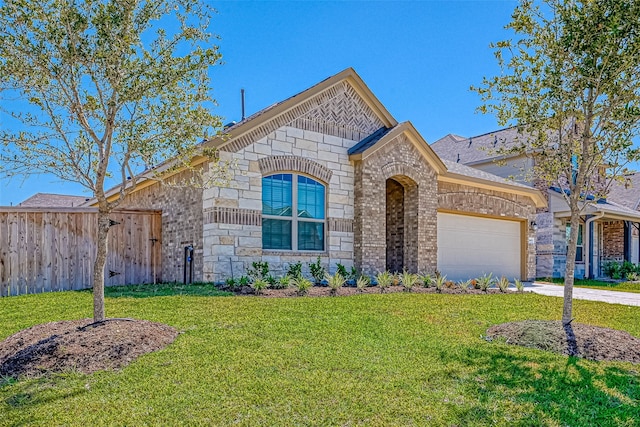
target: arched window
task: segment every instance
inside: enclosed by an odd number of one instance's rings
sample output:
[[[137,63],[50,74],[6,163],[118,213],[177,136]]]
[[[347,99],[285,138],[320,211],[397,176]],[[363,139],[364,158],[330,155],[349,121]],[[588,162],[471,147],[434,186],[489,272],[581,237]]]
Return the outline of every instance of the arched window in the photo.
[[[262,180],[262,233],[263,249],[303,251],[324,251],[325,245],[325,185],[309,177],[302,175],[289,173],[266,176]]]

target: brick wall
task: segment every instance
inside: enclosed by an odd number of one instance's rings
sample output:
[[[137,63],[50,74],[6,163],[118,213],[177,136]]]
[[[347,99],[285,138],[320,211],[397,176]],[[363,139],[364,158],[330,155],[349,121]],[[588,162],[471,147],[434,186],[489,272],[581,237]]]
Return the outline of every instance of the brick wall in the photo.
[[[404,260],[402,267],[413,272],[435,272],[437,257],[435,236],[436,232],[437,184],[435,172],[411,142],[404,135],[400,135],[363,160],[355,162],[355,264],[369,275],[386,269],[388,256],[394,261],[395,267],[399,269],[398,259]],[[401,249],[394,245],[393,251],[387,252],[386,205],[400,203],[392,195],[388,201],[386,182],[390,177],[404,188],[404,216],[402,253],[395,253]],[[395,183],[392,188],[397,188]]]
[[[404,187],[399,183],[392,179],[386,179],[386,186],[386,269],[393,272],[397,272],[402,271],[404,265],[405,235],[404,231],[405,227],[405,194]]]
[[[624,261],[624,223],[621,221],[608,221],[602,223],[603,242],[605,243],[602,249],[602,257],[603,261]]]

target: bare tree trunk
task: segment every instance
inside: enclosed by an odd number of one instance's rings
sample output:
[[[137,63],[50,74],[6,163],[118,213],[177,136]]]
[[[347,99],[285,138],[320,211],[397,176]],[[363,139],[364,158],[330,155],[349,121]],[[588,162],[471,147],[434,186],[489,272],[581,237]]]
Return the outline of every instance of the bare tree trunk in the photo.
[[[108,245],[109,217],[109,210],[99,209],[98,218],[97,254],[94,265],[93,282],[94,321],[95,322],[103,321],[105,318],[104,295],[104,275],[107,255]]]
[[[571,219],[570,222],[571,226],[568,244],[564,284],[564,300],[562,318],[563,325],[568,325],[572,319],[572,314],[573,292],[575,269],[575,264],[580,217],[577,211],[572,209]]]

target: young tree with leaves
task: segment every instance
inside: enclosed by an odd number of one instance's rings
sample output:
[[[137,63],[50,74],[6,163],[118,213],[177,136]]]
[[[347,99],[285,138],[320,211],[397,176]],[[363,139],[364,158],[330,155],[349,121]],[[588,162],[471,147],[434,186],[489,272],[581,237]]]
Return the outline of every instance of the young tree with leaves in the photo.
[[[93,273],[94,321],[104,320],[104,278],[110,213],[139,185],[142,171],[146,179],[161,179],[173,171],[186,170],[201,184],[209,184],[225,177],[227,165],[215,162],[205,176],[193,162],[194,158],[209,158],[216,155],[201,148],[198,142],[221,125],[220,118],[211,114],[209,69],[220,61],[221,56],[208,30],[212,9],[197,0],[82,0],[45,0],[41,1],[7,0],[0,4],[0,88],[2,113],[11,116],[0,128],[0,145],[3,149],[0,172],[4,176],[48,173],[64,180],[80,183],[93,194],[98,206],[97,253]],[[107,183],[120,185],[117,194],[110,196],[105,188]]]
[[[628,164],[639,159],[639,153],[632,143],[640,128],[640,2],[632,0],[545,0],[537,4],[531,0],[521,0],[506,28],[512,31],[513,38],[493,44],[502,73],[498,76],[484,79],[482,87],[476,88],[484,103],[480,112],[495,112],[501,125],[516,125],[522,138],[501,153],[526,153],[535,156],[534,177],[548,185],[559,186],[570,211],[570,230],[566,264],[562,320],[565,325],[571,322],[575,262],[580,216],[589,204],[606,194],[611,181],[625,173]],[[604,167],[607,176],[601,176]]]

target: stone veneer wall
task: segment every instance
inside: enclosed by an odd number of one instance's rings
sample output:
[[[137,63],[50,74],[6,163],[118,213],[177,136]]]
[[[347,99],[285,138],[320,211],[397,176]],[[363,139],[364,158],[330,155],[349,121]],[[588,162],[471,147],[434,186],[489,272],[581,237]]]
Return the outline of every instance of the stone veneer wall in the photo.
[[[162,251],[162,275],[160,280],[167,282],[183,282],[184,247],[190,245],[194,246],[194,281],[203,281],[203,250],[202,237],[203,223],[202,200],[203,190],[198,188],[166,186],[160,183],[156,183],[130,195],[120,207],[125,208],[152,209],[162,211],[162,235],[161,239]],[[176,178],[176,183],[186,177],[179,174]]]
[[[535,240],[535,231],[529,227],[529,222],[535,218],[536,210],[534,202],[528,197],[452,183],[440,182],[438,186],[438,208],[443,210],[485,215],[497,217],[506,217],[519,220],[526,221],[527,233],[526,252],[526,273],[527,279],[534,279],[536,274],[536,250],[535,243],[529,243],[531,238]]]
[[[402,185],[405,193],[404,220],[405,224],[404,233],[403,257],[404,267],[413,272],[435,272],[437,262],[436,233],[437,184],[435,172],[411,142],[402,134],[364,159],[355,163],[355,262],[357,267],[367,274],[373,274],[385,270],[387,265],[386,237],[386,180],[391,178]]]
[[[567,253],[566,227],[568,222],[568,218],[555,218],[552,213],[546,212],[537,214],[536,221],[538,225],[537,237],[538,241],[537,265],[536,276],[542,278],[560,278],[565,276]],[[575,264],[574,277],[580,279],[585,277],[585,263],[582,261]],[[583,226],[583,233],[588,233],[587,229]],[[586,244],[586,239],[582,241]],[[595,241],[594,245],[598,245]]]
[[[348,158],[347,151],[357,141],[288,126],[284,126],[251,144],[246,146],[233,153],[221,152],[222,159],[234,159],[238,164],[230,187],[205,189],[202,204],[204,212],[203,236],[204,240],[204,281],[221,281],[233,276],[237,278],[245,274],[252,262],[260,260],[268,262],[274,275],[283,275],[289,265],[299,261],[303,263],[304,271],[308,272],[307,263],[316,261],[319,255],[323,265],[331,271],[335,271],[337,262],[351,268],[354,258],[354,236],[353,232],[354,210],[354,167]],[[262,176],[283,172],[298,172],[324,182],[327,186],[325,240],[325,252],[306,251],[302,252],[262,250]]]

